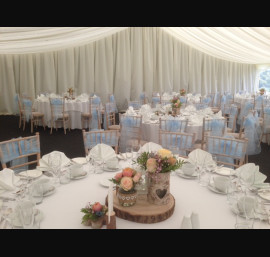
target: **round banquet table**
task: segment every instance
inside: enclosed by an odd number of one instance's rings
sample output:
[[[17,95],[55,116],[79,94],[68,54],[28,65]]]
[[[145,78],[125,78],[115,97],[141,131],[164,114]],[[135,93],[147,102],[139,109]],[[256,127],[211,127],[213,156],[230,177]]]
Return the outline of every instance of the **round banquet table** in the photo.
[[[83,112],[88,113],[89,111],[89,101],[83,102],[70,101],[65,103],[65,111],[69,113],[70,121],[71,125],[71,129],[82,129],[81,122],[81,113]],[[51,112],[50,103],[46,101],[35,101],[34,104],[34,108],[39,112],[44,113],[45,124],[49,127],[51,127]]]
[[[159,144],[159,123],[148,123],[142,122],[142,140]],[[188,131],[188,133],[195,133],[195,141],[203,139],[202,138],[202,125],[197,126],[195,125],[189,125],[188,123],[186,131]]]
[[[235,219],[235,215],[230,209],[228,204],[226,195],[217,194],[204,187],[200,186],[196,180],[188,180],[180,177],[175,174],[171,176],[170,184],[171,182],[170,190],[175,199],[175,209],[173,215],[168,219],[158,223],[148,224],[137,223],[129,221],[116,217],[116,229],[180,229],[181,223],[184,216],[189,215],[193,212],[199,213],[200,229],[234,229]],[[101,185],[100,182],[103,179],[114,177],[115,172],[105,172],[101,174],[89,174],[86,178],[79,180],[73,180],[68,184],[57,187],[55,193],[44,198],[43,202],[36,207],[43,212],[44,218],[40,225],[40,229],[91,229],[91,227],[82,225],[81,221],[83,214],[79,211],[89,202],[93,203],[98,201],[102,204],[105,204],[105,199],[108,193],[108,188]],[[254,224],[254,228],[269,229],[268,223],[256,220]],[[119,161],[121,167],[128,166],[126,161]],[[106,224],[101,228],[106,229]]]

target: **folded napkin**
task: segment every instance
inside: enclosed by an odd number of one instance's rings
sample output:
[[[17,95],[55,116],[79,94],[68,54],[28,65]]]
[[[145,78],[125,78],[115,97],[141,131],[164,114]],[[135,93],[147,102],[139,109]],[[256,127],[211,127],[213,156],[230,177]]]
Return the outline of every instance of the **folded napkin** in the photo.
[[[134,110],[133,106],[129,106],[129,107],[126,112],[125,114],[128,115],[137,115],[137,114]]]
[[[253,184],[254,187],[261,188],[267,188],[269,187],[269,183],[264,183],[264,182],[266,179],[268,177],[259,171],[259,166],[254,164],[255,163],[248,163],[246,164],[245,164],[236,169],[236,175],[237,177],[241,177],[244,181],[250,181],[250,182],[254,181]]]
[[[50,153],[43,156],[40,160],[40,167],[37,169],[41,169],[41,167],[49,168],[50,170],[50,167],[48,163],[49,161],[49,157],[52,155],[56,155],[54,154],[60,153],[61,157],[61,168],[65,168],[64,167],[69,165],[71,162],[71,160],[62,152],[56,151],[54,151]]]
[[[18,181],[20,180],[20,178],[14,175],[14,171],[10,169],[6,168],[1,171],[0,172],[0,190],[3,191],[7,190],[10,191],[14,190]]]
[[[49,102],[49,98],[44,95],[45,94],[39,94],[41,95],[37,97],[37,101],[42,102]]]
[[[117,158],[115,157],[112,158],[107,160],[105,164],[107,168],[111,169],[115,169],[119,168],[119,163]]]
[[[196,107],[193,105],[188,105],[187,107],[186,105],[185,111],[190,112],[195,112],[196,111]]]
[[[44,195],[53,190],[54,190],[54,186],[52,184],[50,179],[48,178],[42,178],[38,180],[33,182],[31,185],[31,187],[35,187],[33,186],[42,184],[43,193]]]
[[[75,164],[71,166],[69,170],[70,170],[70,173],[71,177],[75,178],[76,177],[82,176],[87,174],[85,170],[84,171],[84,166],[81,164]]]
[[[116,154],[114,150],[111,146],[104,144],[99,144],[97,145],[91,149],[88,155],[88,157],[93,159],[98,162],[101,161],[101,162],[109,160],[113,158],[116,158]]]
[[[214,161],[213,162],[212,156],[211,154],[201,149],[196,149],[189,153],[187,161],[198,167],[206,167],[210,165],[213,165]]]
[[[164,148],[160,145],[152,142],[147,142],[149,143],[144,144],[140,149],[138,152],[138,153],[149,152],[156,152],[161,149]]]

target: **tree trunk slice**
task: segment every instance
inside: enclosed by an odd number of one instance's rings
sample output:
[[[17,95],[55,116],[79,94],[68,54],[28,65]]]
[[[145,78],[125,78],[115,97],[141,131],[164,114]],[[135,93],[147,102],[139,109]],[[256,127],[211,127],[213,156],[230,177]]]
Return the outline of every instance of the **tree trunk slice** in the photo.
[[[116,196],[116,192],[114,190],[114,207],[113,209],[117,217],[134,222],[141,223],[149,224],[153,223],[157,223],[165,220],[172,216],[175,206],[175,201],[174,197],[170,194],[170,199],[168,204],[164,205],[155,205],[148,202],[146,198],[138,198],[136,204],[130,207],[124,207],[120,205]],[[106,206],[107,204],[107,198],[106,196]]]

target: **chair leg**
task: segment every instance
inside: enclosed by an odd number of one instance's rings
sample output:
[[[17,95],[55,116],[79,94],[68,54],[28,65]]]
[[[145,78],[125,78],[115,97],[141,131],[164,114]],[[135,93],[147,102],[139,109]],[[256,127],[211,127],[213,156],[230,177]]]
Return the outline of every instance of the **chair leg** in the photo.
[[[33,133],[33,130],[34,122],[32,118],[30,122],[31,122],[31,133]]]
[[[53,126],[53,121],[51,121],[51,127],[50,134],[52,134]]]
[[[66,122],[64,118],[63,120],[63,124],[64,130],[64,134],[66,134],[66,129],[65,122]]]
[[[46,128],[45,124],[44,117],[42,117],[42,122],[44,130],[45,132],[45,126]]]
[[[19,128],[21,128],[22,118],[21,114],[20,113],[19,122]]]

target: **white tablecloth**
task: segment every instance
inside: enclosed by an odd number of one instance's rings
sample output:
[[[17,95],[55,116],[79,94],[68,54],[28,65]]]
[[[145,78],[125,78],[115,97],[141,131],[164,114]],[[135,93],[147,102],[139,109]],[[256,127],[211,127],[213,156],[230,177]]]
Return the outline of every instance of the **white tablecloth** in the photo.
[[[231,211],[227,201],[226,195],[217,194],[204,187],[200,186],[196,180],[186,180],[176,175],[171,175],[170,190],[175,199],[175,209],[173,215],[168,219],[159,223],[149,224],[145,224],[137,223],[118,218],[116,218],[116,227],[119,229],[179,229],[182,220],[185,215],[190,215],[193,211],[199,213],[200,224],[202,229],[233,229],[235,222],[235,214]],[[104,187],[99,183],[101,179],[114,177],[115,172],[105,172],[101,174],[89,174],[88,178],[72,181],[68,184],[59,186],[54,194],[45,198],[41,204],[36,207],[44,213],[44,220],[41,222],[40,229],[90,229],[90,227],[81,224],[81,220],[83,215],[79,210],[85,206],[87,202],[93,203],[97,201],[103,204],[108,193],[108,188]],[[254,228],[264,228],[269,229],[270,227],[267,223],[255,222]],[[123,168],[127,166],[127,162],[121,161],[120,164]],[[103,230],[107,227],[103,225]]]
[[[143,121],[142,126],[142,140],[152,142],[160,144],[159,143],[159,123],[144,123]],[[201,140],[202,138],[202,125],[198,126],[192,125],[187,125],[187,130],[186,128],[187,133],[195,133],[195,141],[197,140]]]
[[[69,112],[71,124],[71,129],[82,129],[81,124],[81,113],[84,112],[88,113],[89,111],[89,101],[85,102],[81,102],[69,101],[71,102],[66,102],[65,107],[65,111]],[[34,103],[34,108],[39,112],[45,113],[44,114],[45,122],[48,127],[51,127],[51,113],[50,102],[36,101]]]

